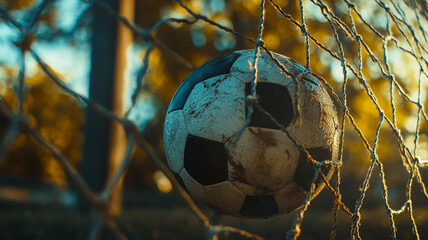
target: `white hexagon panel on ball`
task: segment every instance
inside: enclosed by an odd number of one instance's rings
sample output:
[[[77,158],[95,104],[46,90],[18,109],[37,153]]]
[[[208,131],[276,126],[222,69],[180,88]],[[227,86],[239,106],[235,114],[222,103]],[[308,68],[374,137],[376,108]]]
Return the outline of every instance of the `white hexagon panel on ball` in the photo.
[[[183,108],[186,124],[189,134],[196,136],[205,138],[223,143],[236,133],[241,126],[245,123],[245,97],[242,93],[244,90],[244,83],[229,74],[225,74],[219,76],[213,77],[197,84],[190,94]]]

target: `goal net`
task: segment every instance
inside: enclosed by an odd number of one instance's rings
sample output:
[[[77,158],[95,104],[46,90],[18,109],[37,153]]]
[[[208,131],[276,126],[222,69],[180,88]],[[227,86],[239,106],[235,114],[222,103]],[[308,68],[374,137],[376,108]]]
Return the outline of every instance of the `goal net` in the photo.
[[[119,116],[88,97],[68,80],[65,73],[59,73],[34,50],[32,43],[43,35],[44,28],[53,27],[62,17],[53,15],[55,1],[38,1],[29,5],[15,6],[13,1],[4,0],[0,9],[0,23],[14,30],[18,40],[14,44],[20,51],[20,59],[11,66],[2,57],[0,77],[0,120],[8,124],[0,133],[0,165],[4,162],[12,146],[22,143],[21,131],[27,134],[33,139],[31,144],[39,144],[50,152],[52,159],[41,164],[60,164],[68,178],[90,202],[105,226],[112,230],[117,238],[126,238],[114,215],[109,215],[99,204],[108,198],[131,162],[132,147],[134,143],[167,175],[175,188],[208,231],[210,239],[232,239],[237,238],[260,239],[278,236],[289,239],[330,238],[373,239],[380,236],[395,239],[423,239],[428,237],[428,194],[424,181],[428,173],[428,118],[426,113],[428,92],[428,3],[423,0],[375,0],[371,1],[331,0],[215,0],[135,1],[135,19],[131,21],[100,1],[81,1],[81,14],[73,30],[74,38],[80,31],[87,31],[87,25],[81,24],[91,10],[97,9],[133,31],[134,39],[127,58],[134,62],[127,67],[128,84],[126,114]],[[324,180],[326,187],[319,196],[312,198],[309,191],[304,205],[293,213],[275,219],[278,235],[263,235],[263,231],[256,230],[257,221],[246,224],[230,217],[210,217],[213,213],[193,202],[168,169],[163,158],[160,127],[170,99],[181,82],[198,66],[217,55],[241,49],[254,49],[254,79],[257,80],[257,61],[260,51],[276,52],[297,61],[321,81],[334,101],[338,110],[340,134],[339,158],[317,163],[315,171]],[[49,127],[34,124],[34,109],[42,111],[44,107],[34,104],[25,106],[27,87],[37,81],[36,76],[28,77],[25,57],[33,59],[38,72],[49,80],[49,84],[39,85],[39,90],[54,89],[74,99],[78,104],[95,110],[98,114],[121,124],[127,132],[127,143],[122,164],[100,195],[92,192],[73,164],[79,157],[68,154],[57,137],[48,137]],[[332,165],[335,170],[332,178],[328,181],[319,170],[323,165]],[[17,20],[23,14],[30,14],[25,24]],[[66,36],[67,32],[56,32],[51,37]],[[73,108],[80,117],[83,113]],[[127,174],[134,174],[131,167]],[[61,108],[54,108],[60,114]]]

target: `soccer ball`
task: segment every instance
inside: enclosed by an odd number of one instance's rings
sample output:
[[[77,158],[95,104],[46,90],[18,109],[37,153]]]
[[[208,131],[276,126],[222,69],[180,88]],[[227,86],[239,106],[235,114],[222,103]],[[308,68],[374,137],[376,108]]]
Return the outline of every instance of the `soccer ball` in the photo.
[[[250,62],[254,57],[254,50],[243,50],[220,56],[210,60],[191,73],[180,86],[169,105],[164,125],[164,144],[168,165],[180,183],[194,199],[210,206],[218,212],[236,216],[254,218],[265,218],[295,210],[303,205],[313,182],[315,186],[312,197],[314,197],[321,191],[325,184],[319,177],[314,181],[315,167],[307,153],[316,161],[333,160],[338,157],[338,121],[335,107],[329,95],[317,78],[304,72],[305,68],[287,57],[274,53],[274,57],[285,67],[285,72],[262,49],[258,64],[258,73],[256,89],[258,103],[264,110],[254,107],[249,120],[247,119],[249,108],[247,98],[252,92],[253,71]],[[333,167],[323,166],[321,170],[328,180],[333,172]]]

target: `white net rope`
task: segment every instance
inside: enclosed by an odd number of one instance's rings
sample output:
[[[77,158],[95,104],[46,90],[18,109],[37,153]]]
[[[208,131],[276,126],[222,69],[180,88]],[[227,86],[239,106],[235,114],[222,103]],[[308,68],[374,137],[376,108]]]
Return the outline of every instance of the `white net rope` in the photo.
[[[321,162],[314,161],[316,168],[314,180],[320,175],[324,180],[326,187],[334,196],[332,213],[333,221],[330,238],[335,239],[340,214],[351,218],[350,235],[352,239],[360,239],[361,211],[374,172],[379,173],[383,203],[388,217],[392,239],[397,239],[397,225],[395,220],[398,215],[408,214],[414,237],[420,240],[418,225],[414,217],[414,204],[412,196],[416,185],[427,201],[428,195],[420,170],[428,166],[428,162],[419,156],[418,146],[422,125],[428,123],[428,119],[424,106],[427,95],[426,87],[428,80],[428,43],[426,30],[428,19],[428,10],[426,2],[421,0],[389,1],[374,0],[370,7],[376,8],[377,16],[383,15],[381,22],[374,27],[371,20],[367,20],[359,6],[364,4],[347,0],[339,1],[345,12],[339,13],[328,4],[320,0],[299,0],[300,20],[297,20],[275,0],[260,1],[260,18],[257,37],[253,39],[226,26],[195,10],[183,1],[177,0],[173,4],[181,7],[186,13],[186,18],[166,18],[160,20],[148,29],[142,29],[117,13],[99,1],[83,1],[88,5],[88,9],[97,8],[127,26],[147,47],[135,81],[136,85],[132,99],[132,107],[137,103],[137,96],[149,70],[151,53],[156,49],[186,66],[192,65],[184,57],[163,45],[156,35],[162,25],[174,23],[188,25],[205,24],[228,33],[253,45],[255,50],[252,64],[254,73],[253,94],[257,83],[257,63],[261,50],[265,51],[287,75],[292,76],[297,84],[302,80],[297,76],[293,76],[286,70],[265,45],[264,30],[267,23],[265,18],[267,14],[276,14],[284,24],[290,24],[298,29],[304,42],[306,73],[311,73],[320,80],[340,107],[340,151],[339,158]],[[33,27],[40,20],[51,1],[47,0],[41,2],[33,11],[32,18],[24,25],[15,20],[5,8],[0,7],[0,19],[19,31],[21,41],[15,44],[21,49],[21,58],[18,75],[17,92],[20,107],[15,111],[2,101],[2,108],[12,120],[4,139],[0,143],[0,164],[8,148],[22,131],[29,133],[43,146],[48,149],[65,170],[69,177],[92,205],[94,210],[119,239],[127,238],[117,226],[115,217],[109,215],[105,207],[112,190],[129,165],[132,146],[135,142],[163,170],[198,217],[209,230],[211,239],[216,239],[221,232],[233,232],[251,239],[264,239],[259,236],[237,228],[221,225],[212,224],[205,214],[182,188],[160,158],[141,135],[134,123],[125,116],[118,116],[67,86],[49,65],[32,49],[31,42]],[[126,151],[121,167],[100,194],[93,193],[70,161],[55,145],[47,141],[36,129],[32,128],[24,109],[26,83],[25,74],[27,67],[24,60],[26,54],[31,55],[46,75],[65,92],[106,118],[119,122],[126,130],[128,139]],[[344,155],[345,139],[350,130],[358,137],[368,152],[370,162],[361,182],[359,196],[353,207],[343,203],[341,193],[342,167],[346,162]],[[392,147],[399,153],[403,168],[409,174],[405,178],[405,201],[398,208],[391,207],[389,190],[384,169],[385,162],[377,155],[382,129],[389,129],[397,145]],[[359,126],[355,114],[351,111],[348,95],[351,84],[360,86],[360,91],[366,95],[377,112],[378,121],[371,123],[374,132],[368,136]],[[328,54],[331,60],[340,63],[341,78],[335,82],[342,86],[338,89],[333,87],[317,73],[311,72],[311,58],[321,52]],[[397,65],[392,63],[392,53],[396,54],[397,50],[419,68],[415,77],[400,82],[397,78]],[[288,239],[297,239],[301,233],[302,222],[312,200],[310,191],[307,196],[304,206],[296,211],[294,222],[286,234]],[[320,17],[319,21],[330,25],[329,45],[315,37],[312,26],[307,25],[309,15],[316,15]],[[397,103],[411,104],[413,123],[413,131],[409,134],[407,130],[397,124]],[[384,89],[382,95],[376,94],[372,86],[374,82],[367,75],[368,68],[380,73],[380,79],[388,83],[389,89]],[[335,167],[334,180],[327,181],[320,170],[323,165],[331,165]],[[250,96],[247,102],[252,106],[260,109],[286,132],[286,130]],[[351,42],[356,50],[356,56],[348,57],[343,42]],[[388,99],[389,105],[387,109],[380,103],[379,99]],[[371,39],[365,39],[361,33],[370,33]],[[275,12],[266,12],[268,4]],[[413,141],[406,141],[409,135],[413,136]],[[402,135],[406,131],[406,138]]]

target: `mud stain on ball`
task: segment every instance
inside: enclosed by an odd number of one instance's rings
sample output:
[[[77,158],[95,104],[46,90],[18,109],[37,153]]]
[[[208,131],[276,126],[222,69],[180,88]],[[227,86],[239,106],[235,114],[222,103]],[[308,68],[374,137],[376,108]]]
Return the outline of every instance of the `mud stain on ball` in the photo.
[[[231,167],[229,174],[229,179],[233,181],[239,182],[245,184],[249,184],[249,183],[245,178],[245,169],[242,165],[241,163],[231,160],[229,156],[228,161]]]
[[[256,135],[259,141],[265,144],[270,147],[276,147],[278,144],[277,140],[275,137],[273,132],[267,131],[263,131],[263,129],[259,129],[249,128],[249,131],[255,135]]]

